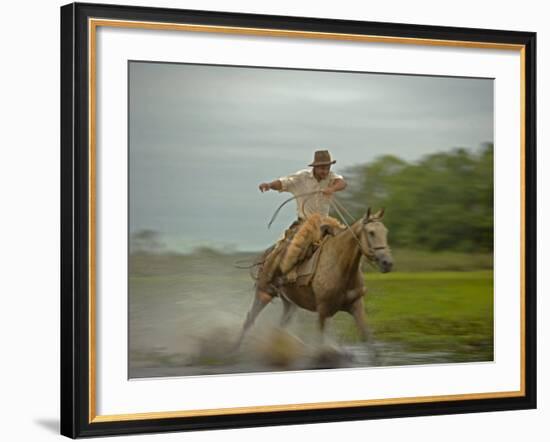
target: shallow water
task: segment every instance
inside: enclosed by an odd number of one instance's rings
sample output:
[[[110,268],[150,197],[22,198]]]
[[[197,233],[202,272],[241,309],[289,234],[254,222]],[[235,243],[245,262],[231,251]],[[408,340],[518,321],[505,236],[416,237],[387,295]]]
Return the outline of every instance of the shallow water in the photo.
[[[131,374],[131,378],[210,375],[288,371],[330,369],[382,367],[449,363],[449,354],[441,352],[407,352],[395,345],[379,342],[366,345],[360,344],[337,346],[333,344],[326,348],[318,347],[306,348],[297,353],[290,351],[285,355],[281,355],[279,351],[275,350],[276,355],[271,357],[265,355],[265,350],[255,352],[250,348],[235,355],[228,352],[225,356],[218,356],[217,360],[212,358],[206,363],[201,363],[198,359],[194,364],[191,360],[186,364],[170,363],[157,365],[149,367],[133,367]]]
[[[299,309],[287,330],[279,330],[278,325],[283,303],[276,299],[262,312],[237,352],[233,349],[253,296],[253,283],[247,270],[234,268],[235,256],[202,254],[188,257],[163,257],[159,259],[147,258],[132,267],[134,271],[129,280],[129,378],[188,376],[318,369],[396,366],[456,362],[455,354],[441,352],[413,352],[398,344],[376,341],[369,343],[346,342],[333,322],[329,324],[324,345],[320,344],[316,315]],[[344,324],[354,324],[351,316],[341,313]]]

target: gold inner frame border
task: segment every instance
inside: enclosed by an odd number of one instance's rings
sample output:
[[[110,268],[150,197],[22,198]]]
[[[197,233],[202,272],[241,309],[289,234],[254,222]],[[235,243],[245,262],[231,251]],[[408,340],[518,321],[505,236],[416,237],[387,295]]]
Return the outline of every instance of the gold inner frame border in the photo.
[[[526,107],[526,45],[467,41],[399,37],[336,33],[329,33],[257,28],[168,23],[89,18],[88,23],[88,48],[89,138],[88,142],[89,156],[89,229],[88,233],[89,249],[89,379],[89,423],[110,422],[187,417],[233,415],[251,413],[357,407],[451,401],[509,398],[525,396],[526,387],[525,372],[525,316],[526,312],[525,299],[525,175],[526,123],[525,119]],[[240,407],[106,415],[97,415],[96,366],[96,186],[96,38],[98,27],[132,28],[154,30],[168,30],[192,32],[317,39],[431,46],[491,49],[518,51],[520,55],[520,150],[521,183],[520,188],[521,199],[520,280],[520,390],[515,391],[378,399]]]

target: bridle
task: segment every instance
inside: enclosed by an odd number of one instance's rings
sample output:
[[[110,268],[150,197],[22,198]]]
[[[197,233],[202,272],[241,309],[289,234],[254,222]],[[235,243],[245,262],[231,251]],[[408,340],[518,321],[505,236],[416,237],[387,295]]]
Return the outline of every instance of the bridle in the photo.
[[[368,260],[369,264],[373,265],[377,261],[375,252],[379,250],[389,250],[389,246],[387,244],[382,246],[372,246],[369,240],[368,235],[366,239],[367,245],[367,250],[365,251],[362,243],[355,233],[352,228],[346,220],[342,213],[340,209],[346,212],[351,219],[351,215],[340,201],[338,201],[333,195],[333,200],[330,201],[331,207],[336,211],[346,227],[347,230],[349,230],[356,242],[361,252]],[[368,218],[367,220],[362,222],[363,226],[375,222],[379,222],[379,218]]]

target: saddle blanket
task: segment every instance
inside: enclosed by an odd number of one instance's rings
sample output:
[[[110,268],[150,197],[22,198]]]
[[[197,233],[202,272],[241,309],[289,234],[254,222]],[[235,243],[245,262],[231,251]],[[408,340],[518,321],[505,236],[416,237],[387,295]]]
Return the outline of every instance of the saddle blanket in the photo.
[[[312,256],[296,266],[286,275],[287,282],[291,283],[295,282],[299,286],[308,286],[311,282],[316,270],[324,241],[324,239],[318,248],[313,252]]]

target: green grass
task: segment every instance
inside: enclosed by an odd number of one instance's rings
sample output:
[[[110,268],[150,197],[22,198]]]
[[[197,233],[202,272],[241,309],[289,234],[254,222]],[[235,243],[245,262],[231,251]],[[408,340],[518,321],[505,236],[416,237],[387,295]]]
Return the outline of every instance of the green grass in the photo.
[[[401,345],[408,351],[421,352],[448,352],[451,361],[485,361],[493,359],[493,276],[492,271],[474,271],[470,272],[435,272],[372,274],[365,275],[368,290],[365,307],[369,323],[376,339]],[[346,318],[338,316],[339,327],[344,329],[346,338],[356,335],[353,324]]]

